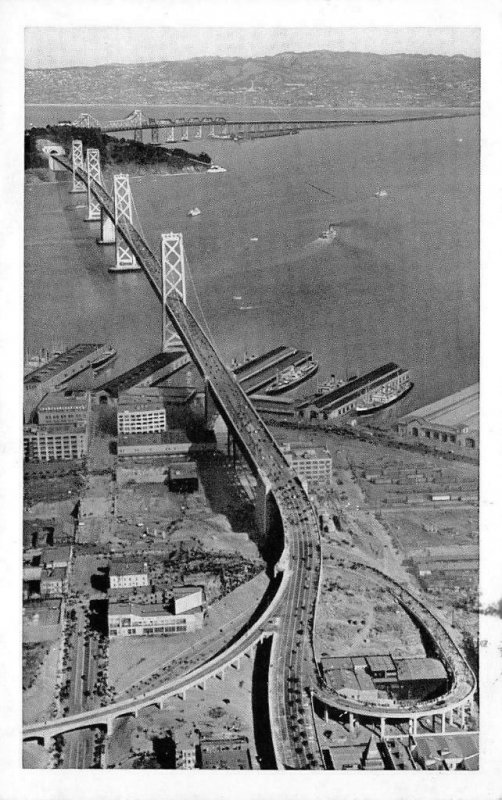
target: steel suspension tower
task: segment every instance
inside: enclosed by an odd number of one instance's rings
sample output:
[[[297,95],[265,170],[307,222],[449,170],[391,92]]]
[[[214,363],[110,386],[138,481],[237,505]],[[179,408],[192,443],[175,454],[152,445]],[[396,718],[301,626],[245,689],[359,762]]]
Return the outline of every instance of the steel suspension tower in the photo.
[[[86,191],[86,187],[83,181],[78,178],[75,171],[78,169],[84,170],[83,147],[81,140],[72,140],[72,156],[73,178],[73,183],[71,191],[73,193],[82,193]]]
[[[89,148],[86,155],[88,184],[87,185],[88,205],[88,215],[85,221],[95,221],[101,219],[101,205],[94,197],[91,191],[91,183],[93,179],[97,184],[102,185],[100,162],[100,153],[99,149]]]
[[[125,174],[114,175],[114,195],[115,217],[114,221],[116,232],[115,252],[116,256],[115,262],[115,266],[111,267],[109,271],[117,272],[128,271],[134,271],[142,269],[137,262],[136,258],[123,238],[118,231],[117,224],[125,222],[132,224],[132,200],[129,179],[129,175]]]
[[[185,348],[171,322],[166,310],[166,299],[170,296],[174,295],[180,298],[185,305],[186,303],[185,262],[182,233],[171,233],[162,234],[161,252],[162,272],[163,311],[162,326],[162,346],[163,352],[169,352],[178,351],[185,352]]]

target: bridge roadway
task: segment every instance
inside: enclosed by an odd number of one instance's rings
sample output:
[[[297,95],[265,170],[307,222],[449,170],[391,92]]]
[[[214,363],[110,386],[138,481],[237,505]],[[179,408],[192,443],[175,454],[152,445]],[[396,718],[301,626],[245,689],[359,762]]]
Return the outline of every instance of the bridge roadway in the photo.
[[[314,733],[314,724],[308,699],[315,666],[313,651],[313,624],[320,573],[320,535],[316,515],[304,490],[294,477],[281,450],[232,374],[225,366],[195,319],[181,299],[170,297],[165,304],[171,320],[192,358],[203,374],[214,401],[239,442],[255,474],[273,497],[281,516],[284,534],[284,549],[282,560],[286,567],[281,582],[283,596],[274,652],[278,655],[271,667],[269,679],[273,686],[271,716],[280,727],[280,736],[273,721],[272,729],[276,759],[279,768],[305,769],[314,763],[321,767],[322,760]],[[146,242],[130,222],[118,222],[117,231],[131,248],[158,296],[162,302],[161,266]],[[114,220],[113,200],[104,187],[91,180],[91,191],[110,218]],[[240,649],[248,646],[245,635],[230,653],[220,655],[217,667],[235,659]],[[114,711],[111,705],[89,715],[88,719],[104,719]],[[260,624],[265,624],[276,611],[272,606],[262,614]],[[56,160],[71,172],[73,166],[65,157],[53,156]],[[46,723],[42,730],[58,730],[58,720]],[[192,680],[187,676],[177,684],[177,692]],[[77,168],[77,177],[87,184],[87,174]],[[126,701],[126,706],[134,707],[135,699]],[[212,663],[205,666],[209,673],[215,667]],[[31,736],[38,729],[31,726]],[[157,694],[165,694],[165,688]]]

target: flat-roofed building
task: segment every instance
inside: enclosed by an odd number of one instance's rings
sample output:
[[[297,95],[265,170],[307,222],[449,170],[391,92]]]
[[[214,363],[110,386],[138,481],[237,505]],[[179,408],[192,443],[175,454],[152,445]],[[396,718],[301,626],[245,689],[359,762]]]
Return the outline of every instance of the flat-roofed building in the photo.
[[[305,478],[309,483],[328,484],[331,482],[332,474],[332,457],[328,450],[305,443],[283,443],[282,448],[283,452],[288,463],[297,473],[301,477]]]
[[[422,444],[443,449],[475,452],[479,451],[479,382],[460,391],[420,408],[405,415],[398,420],[397,429],[400,436],[419,440]]]
[[[186,585],[179,587],[173,587],[174,614],[179,614],[194,608],[202,606],[204,599],[204,592],[203,587]]]
[[[203,442],[194,442],[190,440],[184,430],[178,429],[171,429],[156,433],[130,434],[118,434],[117,452],[120,459],[149,459],[174,455],[183,456],[191,452],[203,452],[216,449],[214,436]]]
[[[108,614],[109,637],[124,636],[137,636],[170,635],[182,633],[188,633],[202,628],[204,616],[202,607],[193,609],[188,613],[176,615],[171,613],[161,604],[148,604],[142,605],[131,603],[109,603]]]
[[[148,586],[149,582],[148,575],[147,564],[140,562],[134,562],[123,560],[111,561],[109,573],[109,583],[111,589],[120,589],[133,587]]]
[[[119,434],[143,434],[164,432],[167,428],[166,413],[162,393],[153,389],[146,389],[140,392],[125,392],[119,395],[117,414],[117,426]]]
[[[67,568],[71,560],[72,548],[70,544],[66,546],[46,547],[42,552],[40,562],[45,568]]]
[[[41,425],[75,423],[87,424],[89,420],[90,410],[90,392],[79,390],[66,390],[58,392],[51,392],[44,397],[37,407],[38,422]]]
[[[25,391],[37,387],[43,387],[47,392],[68,380],[93,364],[101,355],[105,355],[107,351],[107,345],[101,344],[77,344],[26,375],[24,379]]]
[[[207,769],[247,770],[252,768],[249,753],[249,743],[247,737],[228,737],[230,738],[212,739],[203,738],[200,742],[200,749],[201,769]]]
[[[24,450],[24,461],[35,461],[39,462],[46,461],[79,460],[87,456],[88,446],[88,426],[81,423],[69,423],[57,425],[25,425],[23,430]]]
[[[67,591],[67,569],[63,567],[56,567],[58,568],[44,569],[42,570],[40,582],[40,587],[41,595],[47,597],[58,597],[64,595]]]
[[[169,488],[171,491],[190,492],[198,491],[198,478],[197,465],[191,461],[174,463],[169,466]]]
[[[198,742],[198,738],[192,730],[187,731],[181,730],[176,733],[176,748],[175,761],[176,769],[196,769],[196,759]]]

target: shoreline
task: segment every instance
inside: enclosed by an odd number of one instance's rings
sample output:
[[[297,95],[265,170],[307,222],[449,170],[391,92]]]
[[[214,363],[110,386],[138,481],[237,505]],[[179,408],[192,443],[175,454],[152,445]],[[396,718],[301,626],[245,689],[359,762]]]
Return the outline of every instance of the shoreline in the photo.
[[[260,109],[268,110],[279,109],[300,110],[311,111],[317,109],[321,110],[362,112],[371,111],[430,111],[434,110],[453,111],[470,110],[479,114],[481,106],[365,106],[361,107],[329,106],[316,106],[262,105],[213,104],[187,103],[148,103],[141,101],[132,101],[127,103],[44,103],[25,103],[25,108],[47,108],[51,107],[58,108],[105,108],[109,107],[116,108],[124,107],[129,108],[133,105],[142,105],[147,108],[179,108],[183,107],[192,108],[213,108]]]

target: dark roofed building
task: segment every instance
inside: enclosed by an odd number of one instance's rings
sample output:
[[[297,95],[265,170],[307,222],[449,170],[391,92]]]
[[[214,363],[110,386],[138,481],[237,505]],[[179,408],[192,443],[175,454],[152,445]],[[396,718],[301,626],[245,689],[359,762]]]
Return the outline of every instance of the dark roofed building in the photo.
[[[205,769],[248,770],[252,768],[251,764],[247,737],[232,737],[234,738],[210,739],[201,739],[200,744],[200,754],[201,768]]]

